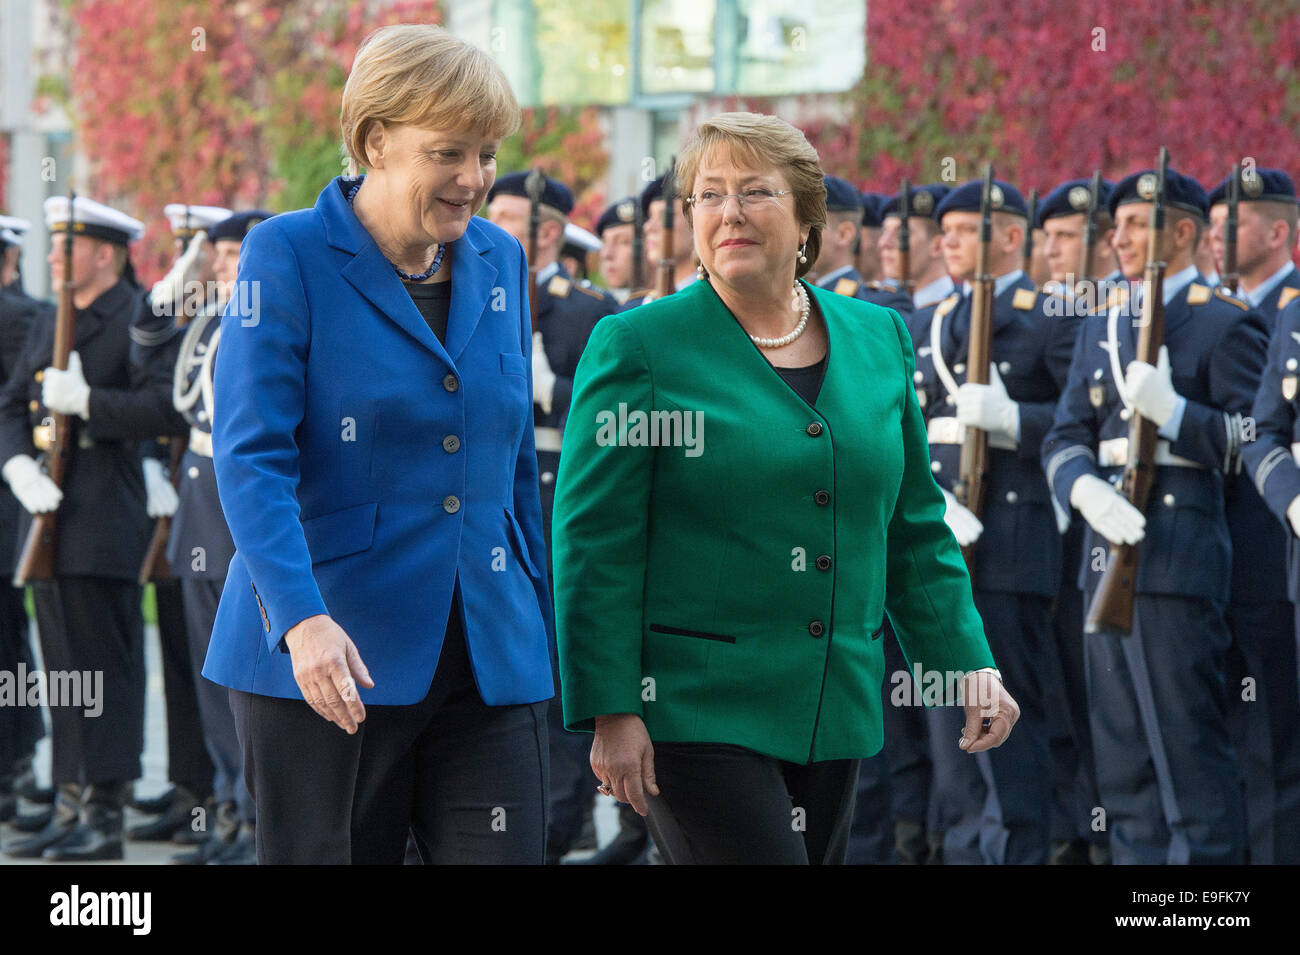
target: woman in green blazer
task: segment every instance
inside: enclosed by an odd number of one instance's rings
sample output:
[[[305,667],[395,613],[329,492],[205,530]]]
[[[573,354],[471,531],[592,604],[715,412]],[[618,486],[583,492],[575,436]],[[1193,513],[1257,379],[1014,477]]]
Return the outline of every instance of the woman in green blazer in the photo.
[[[591,762],[602,789],[642,812],[669,862],[843,862],[858,760],[882,747],[882,630],[886,612],[911,664],[965,689],[967,722],[959,746],[973,753],[1002,743],[1019,713],[993,667],[959,548],[943,520],[945,501],[931,475],[924,422],[912,386],[914,361],[906,328],[895,312],[815,288],[797,279],[816,259],[825,218],[825,193],[818,156],[799,131],[775,117],[731,112],[704,123],[680,162],[680,178],[705,282],[597,324],[578,367],[555,500],[554,547],[556,614],[565,725],[595,733]]]

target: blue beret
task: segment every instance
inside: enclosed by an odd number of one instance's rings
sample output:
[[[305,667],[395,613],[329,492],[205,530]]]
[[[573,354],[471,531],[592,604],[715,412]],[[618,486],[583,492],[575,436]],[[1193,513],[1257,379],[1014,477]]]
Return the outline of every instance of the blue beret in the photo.
[[[567,217],[574,207],[574,198],[570,189],[562,183],[547,176],[543,176],[544,185],[540,199],[541,203],[552,207]],[[511,195],[529,198],[525,186],[525,181],[530,172],[522,171],[508,174],[497,179],[489,193],[487,200],[489,204],[496,195]]]
[[[1040,229],[1048,219],[1087,213],[1092,187],[1092,177],[1069,180],[1059,185],[1039,202],[1035,226]],[[1107,209],[1110,196],[1115,184],[1103,178],[1097,207],[1102,210]]]
[[[880,228],[883,223],[882,208],[889,198],[886,194],[871,192],[863,192],[861,195],[863,214],[861,226]]]
[[[826,175],[823,180],[826,191],[826,208],[828,212],[858,212],[862,210],[864,205],[863,196],[847,181],[838,177]]]
[[[212,226],[209,232],[209,240],[213,242],[220,240],[237,240],[241,242],[252,228],[260,222],[273,216],[273,213],[263,210],[251,210],[235,213]]]
[[[1256,168],[1253,175],[1248,178],[1243,174],[1239,179],[1239,202],[1257,201],[1296,202],[1297,198],[1294,183],[1290,176],[1281,170],[1264,168]],[[1208,202],[1210,206],[1227,201],[1227,192],[1231,177],[1229,174],[1209,193]]]
[[[1204,219],[1208,217],[1209,204],[1207,194],[1199,182],[1168,167],[1166,178],[1166,204],[1197,215]],[[1150,168],[1129,175],[1119,182],[1112,191],[1108,205],[1110,213],[1114,216],[1119,206],[1134,203],[1148,203],[1153,201],[1156,181],[1156,172]]]
[[[968,182],[950,191],[939,203],[934,212],[934,218],[939,222],[948,211],[980,211],[982,187],[982,180],[978,179]],[[1024,199],[1016,187],[1007,182],[995,179],[993,183],[992,202],[993,211],[1015,214],[1027,218],[1028,212]]]
[[[608,206],[596,222],[594,230],[596,235],[602,237],[605,230],[610,227],[635,224],[637,199],[633,197],[626,197]]]
[[[663,189],[667,173],[661,176],[648,184],[643,190],[640,196],[640,200],[643,216],[648,218],[650,203],[663,198]],[[680,199],[680,187],[678,193]]]
[[[941,183],[931,184],[911,187],[909,194],[910,211],[912,215],[927,218],[932,216],[936,207],[951,191],[950,187]],[[881,207],[881,219],[891,215],[898,215],[900,210],[899,196],[895,194]]]

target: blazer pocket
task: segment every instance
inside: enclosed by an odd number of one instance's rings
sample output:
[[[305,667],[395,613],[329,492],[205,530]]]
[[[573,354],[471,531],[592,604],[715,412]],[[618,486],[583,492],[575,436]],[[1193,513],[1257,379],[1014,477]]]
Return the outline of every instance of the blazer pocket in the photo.
[[[368,549],[372,545],[377,513],[377,501],[343,509],[303,521],[302,527],[313,565]]]
[[[511,353],[500,353],[500,359],[501,373],[526,377],[527,375],[527,364],[523,355]]]
[[[649,631],[657,633],[691,637],[733,644],[735,643],[735,638],[731,636],[689,629],[679,628],[656,624],[649,624]]]
[[[527,547],[525,536],[515,516],[510,510],[506,508],[505,513],[516,556],[520,563],[534,579],[540,579],[541,574],[532,560]]]

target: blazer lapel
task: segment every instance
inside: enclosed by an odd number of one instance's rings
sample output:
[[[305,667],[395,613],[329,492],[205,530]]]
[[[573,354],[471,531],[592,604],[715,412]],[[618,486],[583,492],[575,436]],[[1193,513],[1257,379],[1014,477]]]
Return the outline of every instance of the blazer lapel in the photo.
[[[480,233],[475,219],[471,218],[470,222],[461,238],[450,245],[451,259],[454,274],[446,340],[446,350],[454,362],[461,355],[494,295],[509,295],[509,290],[494,291],[498,270],[484,257],[494,246]],[[532,288],[528,294],[538,294],[538,290]]]

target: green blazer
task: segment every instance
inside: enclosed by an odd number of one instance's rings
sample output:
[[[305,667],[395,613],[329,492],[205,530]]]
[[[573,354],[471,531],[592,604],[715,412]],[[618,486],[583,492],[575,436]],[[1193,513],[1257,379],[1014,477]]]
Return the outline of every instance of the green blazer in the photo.
[[[796,763],[872,756],[882,747],[883,622],[887,612],[908,661],[928,671],[966,671],[993,665],[959,547],[943,520],[945,502],[931,474],[925,425],[913,388],[914,359],[909,335],[896,312],[804,284],[826,318],[830,356],[816,406],[804,402],[767,362],[706,280],[676,294],[604,319],[596,326],[578,366],[556,489],[553,522],[554,591],[564,720],[571,730],[592,730],[597,714],[638,713],[655,741],[731,743]]]

